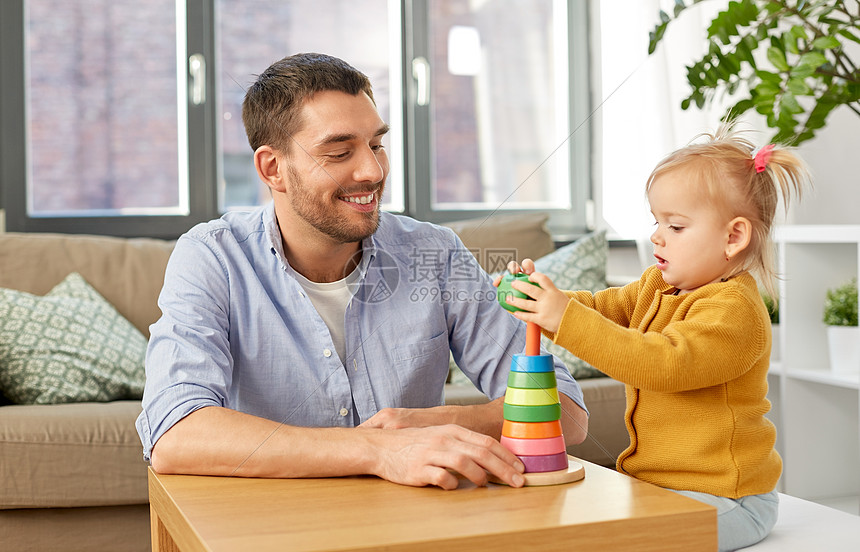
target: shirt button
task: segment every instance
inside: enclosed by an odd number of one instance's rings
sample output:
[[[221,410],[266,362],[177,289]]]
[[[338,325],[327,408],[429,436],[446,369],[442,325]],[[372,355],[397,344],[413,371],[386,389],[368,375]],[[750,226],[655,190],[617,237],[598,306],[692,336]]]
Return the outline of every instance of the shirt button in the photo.
[[[340,416],[345,417],[349,412],[347,408],[341,408],[339,412]]]
[[[327,358],[331,356],[332,354],[331,350],[326,348],[326,349],[323,350],[323,355]]]

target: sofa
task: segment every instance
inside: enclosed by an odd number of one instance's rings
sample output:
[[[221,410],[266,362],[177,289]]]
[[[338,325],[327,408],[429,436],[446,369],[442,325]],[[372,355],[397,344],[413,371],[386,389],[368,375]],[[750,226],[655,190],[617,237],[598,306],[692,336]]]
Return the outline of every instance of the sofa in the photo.
[[[139,399],[126,397],[139,392],[139,387],[114,386],[110,395],[84,395],[86,401],[55,404],[15,404],[4,396],[0,405],[0,542],[4,550],[150,550],[150,534],[146,466],[134,424],[140,409]],[[41,296],[56,289],[70,274],[77,273],[129,324],[141,334],[145,346],[149,325],[161,315],[156,302],[173,242],[154,239],[51,234],[0,233],[0,288]],[[509,258],[547,258],[557,250],[545,226],[546,216],[539,215],[494,217],[487,221],[471,221],[449,224],[489,272],[501,270]],[[570,454],[610,467],[628,442],[624,422],[624,385],[605,377],[580,378],[590,415],[588,440],[569,449]],[[447,404],[472,404],[486,400],[451,363],[452,378],[445,391]],[[63,376],[58,386],[65,387],[71,377]],[[116,320],[110,326],[120,332]]]

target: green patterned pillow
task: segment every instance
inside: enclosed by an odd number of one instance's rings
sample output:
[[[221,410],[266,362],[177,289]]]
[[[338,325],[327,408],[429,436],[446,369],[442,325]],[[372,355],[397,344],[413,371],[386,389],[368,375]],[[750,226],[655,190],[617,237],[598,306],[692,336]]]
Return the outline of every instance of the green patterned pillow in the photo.
[[[549,276],[558,288],[564,290],[585,290],[596,292],[606,288],[606,268],[608,257],[608,244],[605,230],[588,234],[569,244],[535,261],[536,270]],[[603,373],[562,347],[553,343],[544,336],[541,341],[546,350],[556,356],[566,364],[575,379],[584,379],[596,377],[606,377]]]
[[[547,274],[559,289],[568,290],[585,290],[596,292],[606,287],[606,268],[608,256],[608,244],[604,230],[588,234],[565,246],[535,261],[536,270]],[[552,354],[556,356],[564,362],[576,380],[598,377],[606,377],[603,373],[577,357],[562,347],[553,343],[547,337],[542,337],[542,345]],[[465,384],[470,381],[456,365],[452,358],[450,362],[450,383]],[[494,278],[498,273],[490,274]]]
[[[38,296],[16,290],[0,289],[0,391],[16,404],[47,404],[141,398],[144,384],[144,359],[147,343],[146,338],[77,273],[73,273],[44,296]]]

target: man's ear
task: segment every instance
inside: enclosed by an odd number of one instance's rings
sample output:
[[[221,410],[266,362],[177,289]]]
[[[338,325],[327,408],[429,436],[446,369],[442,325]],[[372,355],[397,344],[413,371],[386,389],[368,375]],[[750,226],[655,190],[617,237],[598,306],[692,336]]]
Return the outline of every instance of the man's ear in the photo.
[[[286,186],[282,175],[279,169],[281,163],[285,162],[283,155],[280,155],[278,151],[267,145],[262,145],[254,153],[254,164],[259,177],[273,192],[285,192]]]
[[[728,237],[726,245],[726,254],[727,258],[734,258],[746,249],[750,244],[752,237],[752,225],[748,218],[742,217],[736,217],[729,222],[728,227]]]

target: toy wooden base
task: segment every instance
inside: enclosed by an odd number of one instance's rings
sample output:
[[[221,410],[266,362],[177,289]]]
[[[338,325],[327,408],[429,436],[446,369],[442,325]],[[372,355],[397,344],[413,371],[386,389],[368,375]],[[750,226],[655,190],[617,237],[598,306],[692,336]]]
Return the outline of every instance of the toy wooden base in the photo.
[[[551,472],[529,473],[523,474],[525,478],[525,482],[524,486],[543,486],[564,484],[578,481],[584,478],[585,474],[584,466],[573,458],[572,456],[568,455],[568,468]],[[489,481],[499,484],[506,484],[491,474],[489,474]]]

